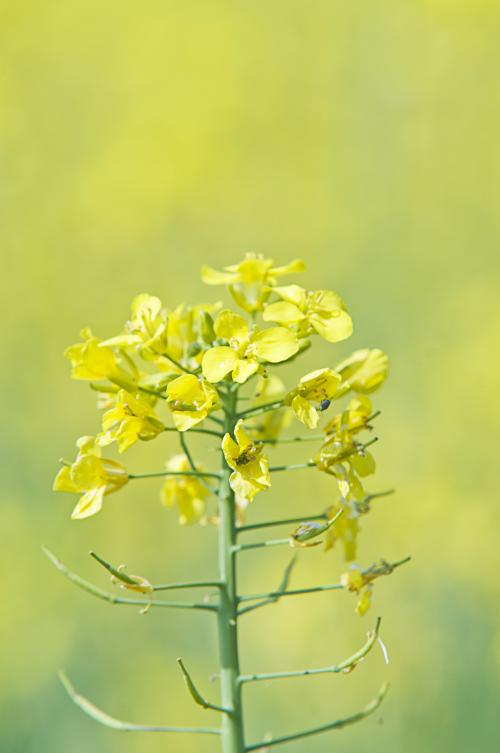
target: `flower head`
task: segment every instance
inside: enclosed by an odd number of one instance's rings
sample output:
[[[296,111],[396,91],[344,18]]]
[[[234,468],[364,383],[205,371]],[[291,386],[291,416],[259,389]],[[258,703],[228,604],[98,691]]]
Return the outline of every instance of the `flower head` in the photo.
[[[69,466],[63,466],[58,473],[54,481],[53,490],[81,494],[83,494],[70,516],[74,519],[82,519],[96,514],[102,507],[104,496],[117,491],[128,482],[128,474],[124,466],[114,461],[102,458],[100,449],[96,444],[95,438],[90,436],[83,436],[77,442],[78,452],[76,460]]]
[[[379,349],[362,349],[356,351],[338,365],[336,369],[341,375],[343,383],[346,387],[360,393],[369,393],[374,391],[379,388],[387,376],[388,370],[388,358],[386,354]]]
[[[227,464],[233,471],[230,477],[230,485],[238,497],[251,502],[256,494],[269,488],[271,484],[268,459],[263,453],[263,445],[253,442],[243,429],[241,419],[235,426],[234,434],[236,441],[229,434],[225,434],[222,443],[222,447]]]
[[[192,374],[184,374],[171,381],[167,387],[167,403],[171,410],[175,426],[180,431],[185,431],[204,420],[210,412],[217,408],[218,402],[218,394],[214,387],[205,380]]]
[[[285,399],[286,404],[291,405],[296,417],[306,426],[311,429],[317,426],[319,419],[318,410],[324,410],[323,406],[328,407],[338,390],[341,380],[341,376],[328,367],[308,373],[299,380],[298,387],[287,395]]]
[[[250,313],[261,310],[269,294],[269,286],[275,285],[277,278],[284,275],[305,271],[305,264],[300,260],[295,260],[284,266],[274,267],[274,260],[249,252],[242,261],[235,265],[225,267],[223,272],[219,272],[208,266],[203,266],[201,272],[202,281],[209,285],[227,285],[230,292],[237,304]]]
[[[196,523],[202,519],[205,513],[205,500],[210,494],[197,477],[189,476],[167,477],[161,491],[161,498],[164,505],[171,507],[176,503],[179,511],[179,523],[183,525]],[[188,458],[183,454],[179,454],[172,457],[166,464],[166,470],[176,472],[189,471],[191,467]]]
[[[164,425],[156,416],[151,404],[151,400],[140,394],[133,395],[124,390],[120,390],[117,397],[116,404],[103,415],[103,433],[97,436],[97,445],[104,446],[117,441],[119,453],[123,452],[139,440],[145,441],[153,439],[164,431]]]
[[[345,309],[344,301],[335,293],[327,290],[308,291],[297,285],[276,287],[272,290],[280,297],[281,301],[269,304],[263,312],[263,319],[288,326],[297,331],[299,337],[305,337],[315,332],[331,343],[342,341],[351,335],[353,327],[351,318]]]
[[[222,310],[214,322],[214,331],[218,340],[228,344],[215,346],[204,353],[202,361],[203,374],[208,381],[215,383],[221,381],[231,372],[233,380],[239,383],[243,383],[252,375],[259,370],[261,361],[275,363],[285,361],[296,353],[300,347],[296,336],[284,327],[274,327],[259,331],[255,329],[251,331],[246,321],[239,315],[229,310]]]

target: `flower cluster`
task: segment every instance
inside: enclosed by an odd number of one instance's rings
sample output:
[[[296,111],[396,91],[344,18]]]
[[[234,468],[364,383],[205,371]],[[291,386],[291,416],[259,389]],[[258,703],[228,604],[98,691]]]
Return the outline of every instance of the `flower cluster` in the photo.
[[[86,380],[98,394],[98,406],[105,409],[96,435],[78,440],[78,456],[72,464],[64,464],[54,482],[54,490],[82,494],[72,516],[80,519],[101,511],[104,496],[121,488],[131,479],[165,475],[161,498],[166,507],[178,506],[180,524],[217,521],[216,513],[210,515],[210,506],[220,488],[207,479],[220,477],[218,472],[205,472],[193,457],[186,444],[187,434],[199,432],[216,438],[230,472],[229,484],[241,513],[257,495],[270,489],[273,472],[287,467],[270,465],[266,446],[305,440],[318,441],[319,448],[308,462],[290,468],[315,467],[333,478],[335,483],[326,505],[328,525],[321,524],[326,550],[341,540],[347,561],[356,559],[360,517],[369,510],[364,480],[375,471],[375,460],[360,436],[371,429],[375,415],[369,395],[379,388],[387,376],[387,356],[379,349],[359,349],[342,359],[307,373],[287,387],[283,378],[269,372],[273,366],[297,360],[316,336],[333,345],[350,338],[354,326],[342,298],[332,290],[309,290],[294,284],[278,284],[281,278],[306,270],[300,259],[281,266],[265,257],[248,253],[243,261],[218,271],[206,266],[202,268],[202,281],[211,286],[225,285],[241,312],[226,308],[220,303],[165,307],[159,297],[143,293],[133,299],[129,317],[118,334],[101,340],[88,329],[81,330],[82,341],[69,347],[64,354],[71,363],[73,379]],[[169,431],[178,436],[182,452],[167,459],[164,472],[131,474],[116,460],[102,458],[101,451],[115,444],[119,454],[125,453],[137,443],[167,436]],[[364,606],[357,606],[360,614],[368,608],[371,583],[355,581],[357,570],[351,571],[348,588],[361,592]],[[309,431],[317,429],[325,414],[329,417],[319,435],[282,436],[295,420]],[[317,529],[308,526],[292,536],[295,545],[302,545]],[[231,413],[226,409],[231,402],[248,401]]]

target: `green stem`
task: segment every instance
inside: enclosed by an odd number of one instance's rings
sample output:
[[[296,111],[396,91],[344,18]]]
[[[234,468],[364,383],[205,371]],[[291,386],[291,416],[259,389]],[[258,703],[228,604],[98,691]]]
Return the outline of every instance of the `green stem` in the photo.
[[[158,600],[150,600],[129,598],[117,596],[111,593],[106,592],[87,581],[68,569],[60,560],[45,547],[42,546],[42,550],[56,568],[70,581],[86,592],[96,597],[113,604],[122,604],[138,606],[145,608],[149,606],[217,612],[218,607],[214,605],[199,603],[177,602]]]
[[[179,438],[181,447],[184,453],[187,458],[192,471],[198,473],[199,471],[195,463],[188,446],[184,433],[179,433]],[[211,486],[202,478],[200,478],[200,483],[212,494],[217,494],[217,489]]]
[[[274,401],[263,405],[248,409],[237,414],[237,419],[243,419],[248,418],[259,415],[266,412],[280,408],[284,406],[283,399],[278,401]]]
[[[376,698],[369,703],[364,709],[350,716],[313,728],[296,733],[273,739],[267,742],[265,741],[247,746],[245,750],[248,752],[261,749],[266,749],[270,747],[300,739],[332,730],[342,728],[346,726],[360,721],[374,712],[380,705],[388,690],[388,685],[384,685]]]
[[[240,675],[240,684],[256,681],[262,681],[278,679],[283,679],[332,673],[339,673],[349,671],[353,668],[370,652],[378,638],[381,620],[378,617],[374,630],[368,633],[368,638],[364,645],[356,652],[348,658],[338,664],[316,669],[310,669],[284,672],[266,673],[247,675]]]
[[[325,440],[325,435],[321,434],[315,434],[317,435],[303,436],[288,437],[269,439],[265,439],[259,440],[264,444],[286,444],[298,442],[304,442]]]
[[[317,466],[314,461],[308,461],[307,463],[303,463],[293,464],[278,466],[270,467],[269,470],[271,472],[279,472],[293,470],[299,470]]]
[[[76,692],[72,684],[62,670],[58,675],[63,686],[71,700],[77,706],[86,714],[96,721],[105,726],[121,731],[183,733],[190,733],[219,735],[220,731],[216,729],[206,728],[197,728],[164,726],[137,724],[117,719],[104,712],[83,696]]]
[[[220,660],[221,704],[231,712],[224,715],[222,721],[222,743],[223,753],[244,753],[245,749],[243,727],[241,688],[239,681],[239,666],[237,620],[237,590],[235,553],[233,549],[236,541],[236,515],[234,494],[229,483],[230,470],[222,454],[222,470],[219,494],[219,534],[218,545],[219,577],[222,585],[220,591],[220,603],[218,613],[218,629]],[[237,420],[237,393],[235,387],[223,396],[224,418],[224,428],[226,432],[232,433]]]
[[[190,477],[207,477],[220,479],[222,474],[213,472],[194,471],[171,471],[151,472],[135,474],[129,474],[128,479],[139,479],[161,477],[171,476]]]
[[[282,519],[259,523],[246,525],[238,527],[237,533],[243,533],[248,531],[271,527],[300,523],[311,521],[324,520],[329,519],[326,513],[316,515],[305,515],[301,517]]]
[[[233,553],[237,553],[243,551],[267,547],[279,546],[288,545],[290,546],[291,538],[287,536],[287,538],[271,540],[240,545],[236,544],[232,546]]]
[[[188,430],[190,435],[194,433],[214,436],[218,438],[222,438],[223,434],[214,430],[199,428],[192,428]],[[164,430],[166,432],[174,432],[179,434],[182,436],[183,432],[181,432],[177,429],[173,427],[165,427]]]

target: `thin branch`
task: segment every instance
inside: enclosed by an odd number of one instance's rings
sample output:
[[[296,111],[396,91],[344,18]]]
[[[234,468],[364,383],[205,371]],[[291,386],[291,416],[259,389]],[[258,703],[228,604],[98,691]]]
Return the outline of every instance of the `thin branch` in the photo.
[[[305,442],[325,440],[325,435],[321,434],[315,434],[317,435],[288,437],[269,439],[263,439],[259,441],[265,444],[286,444],[298,442]]]
[[[199,471],[195,463],[187,444],[186,439],[184,433],[180,432],[179,435],[179,439],[181,447],[184,453],[187,458],[192,471],[199,473]],[[200,478],[200,483],[212,494],[216,494],[217,490],[212,487],[202,478]]]
[[[339,729],[363,719],[375,712],[382,702],[387,692],[389,686],[386,684],[381,689],[377,697],[373,700],[362,710],[350,716],[317,727],[302,731],[297,733],[250,745],[245,748],[246,753],[252,751],[270,747],[289,742],[335,729]]]
[[[151,585],[151,589],[154,591],[179,590],[185,589],[198,588],[222,587],[222,583],[219,581],[198,581],[194,582],[184,582],[167,584]],[[137,586],[137,581],[136,581],[128,576],[122,571],[116,569],[106,561],[94,552],[90,550],[89,554],[116,578],[126,583]]]
[[[297,554],[295,554],[285,569],[282,579],[276,591],[268,597],[238,612],[238,616],[243,613],[255,609],[277,602],[287,591],[292,571],[297,559]]]
[[[192,471],[167,471],[151,472],[135,474],[129,474],[128,479],[139,479],[161,477],[171,476],[192,477],[207,477],[220,479],[220,473],[215,472]]]
[[[259,523],[241,526],[236,529],[237,534],[244,533],[248,531],[271,527],[300,523],[307,521],[326,520],[328,517],[326,513],[315,515],[306,515],[294,518],[282,519]]]
[[[337,583],[298,589],[288,590],[282,593],[276,592],[271,592],[255,594],[243,595],[239,597],[239,603],[250,601],[266,599],[279,595],[281,597],[308,594],[336,590],[342,590],[346,587],[341,583]],[[391,574],[394,570],[410,561],[412,557],[407,557],[394,563],[386,563],[378,568],[378,573],[376,566],[361,571],[362,576],[375,576],[371,580],[378,577]],[[261,602],[259,604],[249,606],[239,610],[238,614],[241,615],[250,611],[259,606]]]
[[[191,428],[186,431],[190,434],[195,433],[215,436],[219,438],[223,438],[223,434],[214,430],[199,428]],[[164,430],[166,432],[174,432],[179,434],[182,436],[184,433],[173,427],[165,427]]]
[[[61,682],[69,697],[75,705],[79,707],[83,712],[99,723],[117,730],[124,731],[188,733],[221,735],[220,730],[208,728],[177,727],[135,724],[130,722],[122,721],[110,716],[97,707],[86,698],[76,692],[72,684],[63,671],[59,671],[59,677]]]
[[[99,588],[68,569],[60,560],[45,547],[41,546],[43,551],[57,569],[69,580],[83,590],[98,598],[113,604],[122,604],[139,606],[143,608],[149,606],[209,611],[218,612],[218,606],[201,603],[178,602],[157,600],[144,600],[118,596],[104,591]]]
[[[378,618],[374,629],[368,633],[368,640],[357,652],[338,664],[316,669],[308,669],[304,670],[283,672],[243,675],[238,678],[241,684],[249,682],[307,676],[331,673],[339,673],[352,670],[370,651],[376,642],[378,637],[381,622],[381,618]]]
[[[271,540],[260,542],[251,543],[247,544],[235,545],[231,548],[232,553],[237,553],[243,551],[261,548],[277,546],[283,545],[287,545],[291,546],[291,537],[281,539]]]
[[[194,683],[181,658],[178,658],[177,660],[183,675],[186,686],[191,696],[196,704],[204,708],[228,714],[232,713],[231,710],[212,703],[206,700],[197,689]]]
[[[287,465],[278,466],[270,467],[269,470],[271,472],[277,472],[293,470],[299,470],[317,466],[315,462],[311,460],[306,463],[291,464]]]
[[[215,423],[221,426],[222,428],[224,425],[224,421],[212,415],[207,415],[206,418],[206,420],[210,420]]]
[[[245,419],[262,414],[263,413],[283,407],[284,403],[282,399],[278,401],[274,401],[263,405],[248,409],[239,413],[237,417],[240,419]]]

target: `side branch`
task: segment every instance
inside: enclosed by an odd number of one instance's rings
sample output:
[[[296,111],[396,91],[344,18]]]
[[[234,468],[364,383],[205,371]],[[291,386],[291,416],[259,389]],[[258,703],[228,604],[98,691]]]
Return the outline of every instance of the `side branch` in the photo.
[[[237,418],[240,419],[248,418],[259,415],[263,413],[283,407],[284,403],[282,399],[278,401],[274,401],[263,405],[248,409],[239,413],[238,414]]]
[[[113,604],[122,604],[138,606],[144,608],[149,605],[159,607],[208,611],[217,612],[219,607],[213,605],[201,603],[179,602],[156,600],[144,600],[118,596],[104,591],[99,588],[68,569],[60,560],[45,547],[42,547],[42,550],[56,568],[69,580],[83,590],[98,598]]]
[[[163,726],[136,724],[129,722],[119,720],[111,716],[104,712],[87,699],[75,691],[74,687],[65,674],[61,671],[59,675],[60,680],[69,697],[75,705],[94,720],[108,727],[121,731],[154,732],[163,732],[184,733],[207,734],[220,735],[219,729]]]
[[[232,713],[231,710],[207,701],[201,694],[196,687],[181,658],[178,658],[177,660],[184,678],[185,683],[188,690],[195,703],[203,708],[229,714]]]
[[[293,741],[335,729],[339,729],[362,720],[376,711],[382,702],[387,692],[389,685],[384,685],[381,689],[377,697],[370,702],[364,709],[350,716],[313,728],[293,734],[250,745],[245,748],[246,753],[257,750]]]
[[[150,472],[135,474],[129,474],[128,479],[138,479],[173,476],[192,477],[204,477],[220,479],[220,473],[214,472],[192,471],[170,471]]]
[[[279,679],[285,679],[293,677],[300,677],[331,673],[338,673],[351,671],[371,650],[378,638],[381,621],[378,617],[374,630],[368,633],[368,639],[364,645],[356,652],[345,660],[338,664],[316,669],[310,669],[295,671],[246,675],[241,675],[239,679],[241,684],[256,681]]]
[[[151,590],[155,591],[178,590],[196,588],[219,588],[223,585],[218,581],[195,581],[193,582],[184,582],[155,585],[151,584]],[[110,573],[114,577],[124,582],[133,586],[137,586],[137,581],[127,575],[121,570],[116,569],[109,563],[94,552],[90,550],[89,554]]]

